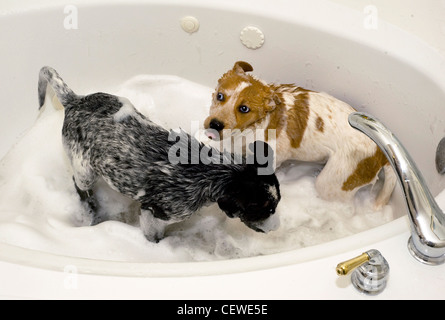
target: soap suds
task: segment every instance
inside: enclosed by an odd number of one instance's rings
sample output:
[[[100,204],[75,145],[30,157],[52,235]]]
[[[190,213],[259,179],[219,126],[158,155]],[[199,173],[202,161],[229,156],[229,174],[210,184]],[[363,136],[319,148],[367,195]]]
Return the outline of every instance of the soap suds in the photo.
[[[377,212],[372,211],[372,197],[370,188],[359,192],[355,205],[324,201],[318,197],[314,186],[315,178],[320,169],[318,165],[287,163],[276,172],[281,184],[282,199],[276,213],[281,221],[279,229],[266,234],[254,232],[237,219],[229,219],[215,204],[205,207],[188,220],[168,227],[166,238],[156,244],[147,241],[138,226],[137,208],[131,207],[128,199],[108,188],[103,181],[96,188],[96,195],[102,204],[101,210],[112,220],[92,226],[88,210],[80,202],[72,181],[72,173],[62,147],[61,130],[64,112],[48,104],[35,123],[0,162],[0,242],[37,250],[77,257],[119,261],[144,262],[169,262],[202,261],[239,258],[276,253],[318,244],[354,234],[387,223],[393,219],[392,207],[388,206]],[[197,121],[201,124],[207,115],[213,89],[189,81],[175,76],[143,76],[133,77],[112,94],[128,98],[138,111],[167,128],[181,128],[191,134],[191,121]],[[130,109],[123,109],[119,117],[131,115]],[[122,214],[129,211],[134,214]]]

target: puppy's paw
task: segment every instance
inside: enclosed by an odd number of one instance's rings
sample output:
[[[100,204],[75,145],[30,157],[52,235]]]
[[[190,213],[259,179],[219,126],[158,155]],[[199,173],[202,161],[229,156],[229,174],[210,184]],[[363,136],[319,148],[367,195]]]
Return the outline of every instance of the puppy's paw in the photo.
[[[154,243],[157,243],[164,238],[165,228],[168,224],[168,222],[154,217],[152,209],[142,209],[140,217],[140,226],[143,233],[147,240]]]

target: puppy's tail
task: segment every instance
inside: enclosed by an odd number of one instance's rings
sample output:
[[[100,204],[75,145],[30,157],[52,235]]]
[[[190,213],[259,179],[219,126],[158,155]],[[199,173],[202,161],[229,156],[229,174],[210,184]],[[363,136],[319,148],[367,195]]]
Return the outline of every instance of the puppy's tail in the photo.
[[[48,84],[51,86],[60,102],[64,106],[71,101],[77,98],[77,95],[70,89],[59,75],[56,70],[50,67],[45,66],[40,70],[39,77],[38,87],[39,105],[39,109],[41,109],[45,102],[46,92]]]

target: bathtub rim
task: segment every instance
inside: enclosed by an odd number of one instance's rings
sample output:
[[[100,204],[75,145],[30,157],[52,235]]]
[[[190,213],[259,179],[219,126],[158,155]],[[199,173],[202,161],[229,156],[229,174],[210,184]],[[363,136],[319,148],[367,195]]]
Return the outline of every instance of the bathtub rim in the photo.
[[[27,267],[63,272],[74,272],[78,274],[125,277],[142,278],[183,277],[220,275],[258,271],[288,266],[316,260],[356,250],[365,246],[371,249],[372,244],[395,237],[409,230],[409,222],[406,215],[380,226],[349,236],[321,244],[273,254],[236,259],[208,261],[184,262],[134,262],[103,260],[67,256],[20,247],[0,242],[0,261]]]
[[[253,271],[279,267],[313,260],[346,252],[375,243],[379,240],[387,239],[409,230],[407,219],[405,215],[379,227],[367,230],[351,236],[318,245],[270,255],[239,259],[205,262],[165,263],[140,263],[109,261],[70,257],[43,252],[0,243],[0,260],[20,265],[63,272],[65,266],[72,265],[76,266],[79,273],[84,274],[136,277],[178,277],[200,275],[211,275]],[[441,73],[432,67],[438,65],[436,57],[443,61],[443,57],[433,48],[420,40],[409,45],[414,48],[420,41],[424,48],[400,59],[397,41],[390,44],[390,52],[394,57],[419,70],[426,75],[442,88],[445,88],[445,80],[439,78]],[[144,1],[140,0],[134,0],[124,3],[129,5],[138,4],[151,5],[149,4],[169,5],[176,4],[189,7],[218,8],[216,2],[195,0],[185,3],[172,0],[165,1],[155,0]],[[316,28],[321,31],[346,38],[373,48],[382,48],[378,42],[378,34],[358,40],[361,34],[346,31],[341,33],[338,32],[339,25],[334,29],[327,30]],[[23,10],[27,12],[45,9],[53,9],[63,6],[55,1],[49,1],[49,5],[43,5],[43,1],[37,1],[31,7]],[[90,6],[124,4],[122,0],[107,1],[103,0],[96,0],[88,2],[76,0],[72,2],[81,5]],[[26,0],[22,0],[10,5],[11,8],[18,7],[17,11],[9,11],[0,5],[0,19],[3,15],[21,13],[20,4],[29,6]],[[277,18],[277,10],[266,13],[266,6],[263,11],[256,1],[251,14],[260,14],[272,18]],[[340,15],[345,16],[354,10],[322,0],[318,0],[312,5],[316,6],[321,2],[333,8],[347,10]],[[425,51],[426,47],[431,50],[429,57],[435,59],[426,63],[421,59],[415,59]],[[233,10],[239,7],[236,1],[230,0],[230,6],[224,10]],[[306,20],[298,22],[304,26],[315,27]],[[394,32],[395,29],[385,27],[385,32]],[[242,10],[247,11],[246,4],[240,4]],[[286,13],[285,20],[289,21],[291,13]],[[109,266],[107,270],[100,269],[104,266]],[[445,65],[441,65],[440,69],[444,71]],[[97,262],[92,266],[91,261]]]

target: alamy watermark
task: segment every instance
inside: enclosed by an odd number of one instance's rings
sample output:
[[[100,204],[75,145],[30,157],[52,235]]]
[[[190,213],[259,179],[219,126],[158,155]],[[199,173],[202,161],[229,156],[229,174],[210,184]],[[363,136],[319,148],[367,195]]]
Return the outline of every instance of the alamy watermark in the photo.
[[[274,173],[275,169],[275,162],[274,151],[276,148],[276,130],[272,129],[267,130],[254,130],[248,129],[242,130],[223,130],[223,136],[226,139],[219,139],[220,135],[217,131],[212,129],[204,130],[198,130],[199,122],[192,122],[192,132],[198,132],[195,135],[201,136],[205,135],[214,137],[212,144],[218,145],[218,148],[214,148],[202,143],[181,130],[171,130],[168,138],[170,142],[175,142],[170,148],[168,154],[169,162],[173,164],[250,164],[258,166],[258,175],[269,175]]]
[[[74,290],[78,288],[78,270],[76,266],[72,265],[66,265],[63,271],[65,275],[64,280],[64,288],[68,290]]]
[[[379,23],[378,10],[376,6],[372,5],[369,5],[365,6],[363,11],[365,15],[365,17],[363,21],[363,27],[367,30],[377,30],[378,28]]]
[[[64,11],[65,17],[63,21],[63,25],[66,30],[77,30],[79,26],[78,12],[78,8],[74,5],[67,5],[64,7]]]

